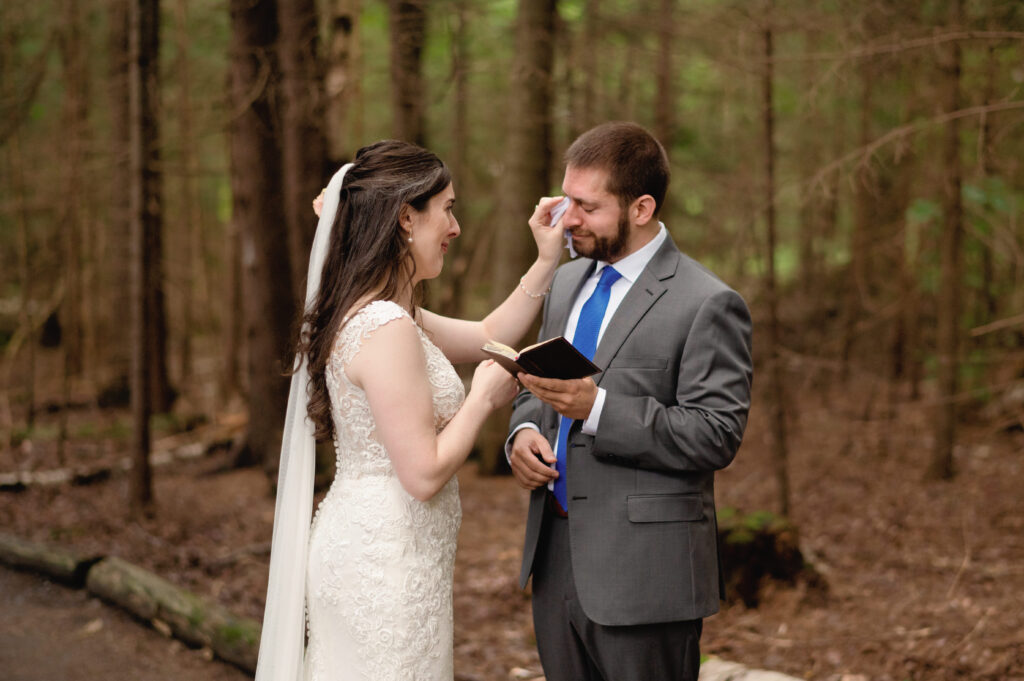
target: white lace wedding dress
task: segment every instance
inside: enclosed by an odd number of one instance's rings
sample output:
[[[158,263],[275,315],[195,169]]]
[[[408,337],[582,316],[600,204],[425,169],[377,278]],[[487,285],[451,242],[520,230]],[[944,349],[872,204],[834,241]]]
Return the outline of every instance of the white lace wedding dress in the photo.
[[[335,342],[327,371],[327,384],[331,400],[337,462],[336,477],[314,516],[310,537],[307,576],[308,644],[305,660],[306,680],[434,681],[452,679],[452,575],[461,510],[455,477],[429,502],[417,501],[402,488],[383,445],[375,437],[375,425],[365,394],[348,380],[345,369],[369,336],[381,326],[409,314],[397,304],[379,300],[360,309],[344,327]],[[449,361],[418,326],[427,363],[428,377],[432,387],[435,428],[440,432],[464,401],[465,389]]]

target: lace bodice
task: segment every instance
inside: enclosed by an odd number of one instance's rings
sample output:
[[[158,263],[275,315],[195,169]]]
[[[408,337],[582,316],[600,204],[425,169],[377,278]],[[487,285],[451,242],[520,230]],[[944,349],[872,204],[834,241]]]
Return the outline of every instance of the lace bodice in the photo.
[[[380,326],[409,315],[399,304],[377,300],[358,311],[339,332],[325,373],[335,430],[336,478],[317,510],[311,530],[307,582],[309,644],[306,659],[306,679],[322,680],[347,679],[449,681],[453,678],[451,589],[457,533],[461,519],[457,481],[454,477],[428,502],[419,502],[402,488],[378,434],[365,392],[351,382],[344,370]],[[465,398],[465,388],[447,358],[417,325],[432,392],[435,430],[439,432],[452,418]]]
[[[376,437],[372,416],[364,393],[348,379],[345,368],[358,353],[365,338],[382,325],[409,314],[401,306],[389,301],[375,301],[364,307],[351,318],[338,335],[329,362],[326,379],[331,401],[335,432],[335,447],[337,454],[337,477],[357,477],[364,475],[394,475],[386,452]],[[435,431],[440,432],[459,408],[465,397],[465,388],[451,364],[443,354],[429,339],[423,329],[417,326],[426,358],[428,376],[434,395],[434,413]]]

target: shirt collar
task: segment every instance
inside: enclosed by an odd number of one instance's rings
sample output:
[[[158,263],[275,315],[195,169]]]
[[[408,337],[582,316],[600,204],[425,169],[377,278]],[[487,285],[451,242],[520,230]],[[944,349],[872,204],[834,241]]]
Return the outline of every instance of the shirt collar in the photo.
[[[613,264],[616,271],[631,284],[635,282],[667,237],[667,231],[665,225],[659,221],[659,231],[647,244]],[[601,270],[609,264],[604,261],[598,261],[594,274],[599,277]]]

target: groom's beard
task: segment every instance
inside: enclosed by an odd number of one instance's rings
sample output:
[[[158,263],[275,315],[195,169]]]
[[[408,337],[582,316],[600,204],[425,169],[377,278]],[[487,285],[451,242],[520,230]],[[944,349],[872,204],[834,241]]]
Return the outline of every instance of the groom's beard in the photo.
[[[626,255],[626,249],[629,236],[629,224],[625,209],[620,216],[615,236],[610,238],[593,236],[593,245],[588,248],[576,246],[575,248],[580,255],[599,261],[608,262]]]

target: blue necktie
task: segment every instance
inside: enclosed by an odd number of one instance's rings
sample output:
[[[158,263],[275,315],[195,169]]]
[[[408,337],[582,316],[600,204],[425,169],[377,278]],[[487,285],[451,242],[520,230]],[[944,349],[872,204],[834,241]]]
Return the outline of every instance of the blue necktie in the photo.
[[[589,359],[593,359],[596,349],[598,336],[607,307],[612,285],[622,276],[612,266],[606,266],[602,271],[597,287],[582,307],[573,338],[573,345]],[[563,510],[568,510],[566,480],[567,438],[573,420],[562,415],[556,448],[557,461],[556,466],[559,476],[554,482],[554,495]]]

